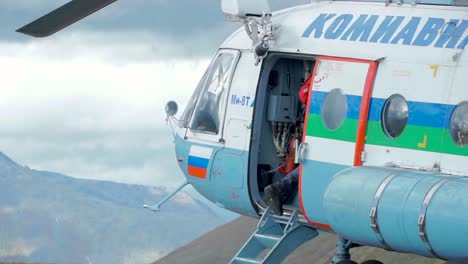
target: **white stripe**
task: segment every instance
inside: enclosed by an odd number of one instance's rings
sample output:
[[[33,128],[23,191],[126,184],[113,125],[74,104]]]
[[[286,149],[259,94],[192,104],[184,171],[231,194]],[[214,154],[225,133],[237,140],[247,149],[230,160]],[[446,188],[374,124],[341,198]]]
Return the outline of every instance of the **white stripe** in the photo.
[[[306,155],[306,159],[311,160],[338,164],[350,166],[354,166],[355,143],[330,139],[321,138],[317,137],[313,137],[307,136],[305,141],[309,144],[308,150]]]
[[[434,164],[440,160],[440,153],[422,151],[400,148],[391,147],[374,145],[366,144],[365,147],[366,157],[363,165],[372,166],[383,166],[388,165],[392,163],[398,166],[407,168],[422,169],[431,169],[434,165]]]
[[[207,148],[198,146],[191,146],[191,148],[189,154],[191,156],[199,157],[202,158],[209,159],[211,158],[212,150],[211,148]]]
[[[441,173],[445,173],[459,175],[468,175],[468,170],[467,157],[463,156],[424,151],[409,149],[390,147],[373,145],[365,144],[366,159],[363,165],[372,166],[383,166],[391,164],[394,164],[401,167],[421,170],[433,170],[435,164],[440,164],[441,169]]]
[[[448,154],[442,154],[441,165],[441,171],[445,173],[453,174],[458,175],[462,175],[466,177],[468,177],[468,166],[467,162],[468,158],[467,156],[463,156]]]

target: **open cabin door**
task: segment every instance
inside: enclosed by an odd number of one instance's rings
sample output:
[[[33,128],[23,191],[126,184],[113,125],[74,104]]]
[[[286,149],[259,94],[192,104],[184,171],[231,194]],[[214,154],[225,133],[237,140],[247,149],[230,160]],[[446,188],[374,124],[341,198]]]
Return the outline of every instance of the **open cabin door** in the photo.
[[[378,63],[371,61],[321,56],[317,59],[314,70],[313,82],[308,102],[304,127],[303,140],[301,147],[301,170],[299,180],[299,196],[302,212],[309,223],[324,228],[331,228],[325,219],[322,203],[322,197],[329,182],[336,173],[348,167],[362,165],[361,155],[363,151],[372,89]]]

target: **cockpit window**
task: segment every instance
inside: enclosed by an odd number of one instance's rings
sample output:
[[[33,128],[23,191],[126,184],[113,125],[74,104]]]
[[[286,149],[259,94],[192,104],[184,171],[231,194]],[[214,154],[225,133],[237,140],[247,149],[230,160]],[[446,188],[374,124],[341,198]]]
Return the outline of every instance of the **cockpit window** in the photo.
[[[206,79],[207,73],[206,71],[199,83],[191,97],[180,119],[178,120],[180,120],[179,124],[183,127],[187,127],[190,119],[193,113],[200,94],[204,85]]]
[[[199,87],[194,95],[198,97],[198,103],[190,125],[190,129],[199,132],[213,134],[218,134],[223,110],[224,97],[227,86],[228,88],[231,72],[233,67],[234,55],[230,53],[220,53],[215,61],[205,75]]]

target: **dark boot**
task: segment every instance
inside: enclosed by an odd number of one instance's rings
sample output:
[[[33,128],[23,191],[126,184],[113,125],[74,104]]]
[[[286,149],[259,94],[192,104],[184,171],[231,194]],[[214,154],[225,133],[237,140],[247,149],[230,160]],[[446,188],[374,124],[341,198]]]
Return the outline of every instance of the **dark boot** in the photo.
[[[283,214],[283,207],[282,189],[280,184],[279,183],[275,183],[267,186],[264,190],[265,194],[264,199],[265,197],[265,201],[270,208],[273,213],[277,215],[282,216]]]

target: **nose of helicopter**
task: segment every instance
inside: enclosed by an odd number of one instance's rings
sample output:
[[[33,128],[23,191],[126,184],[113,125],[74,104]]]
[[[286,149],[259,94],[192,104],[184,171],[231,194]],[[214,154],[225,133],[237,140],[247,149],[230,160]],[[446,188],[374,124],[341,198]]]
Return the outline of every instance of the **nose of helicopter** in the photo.
[[[184,173],[185,177],[187,174],[184,170],[187,166],[184,161],[188,161],[187,151],[185,148],[186,143],[181,138],[182,132],[178,130],[182,129],[179,124],[181,124],[180,120],[174,117],[178,111],[178,104],[174,101],[169,101],[165,106],[165,110],[167,117],[166,121],[170,125],[171,131],[174,137],[174,143],[177,163],[178,163],[180,168]]]

